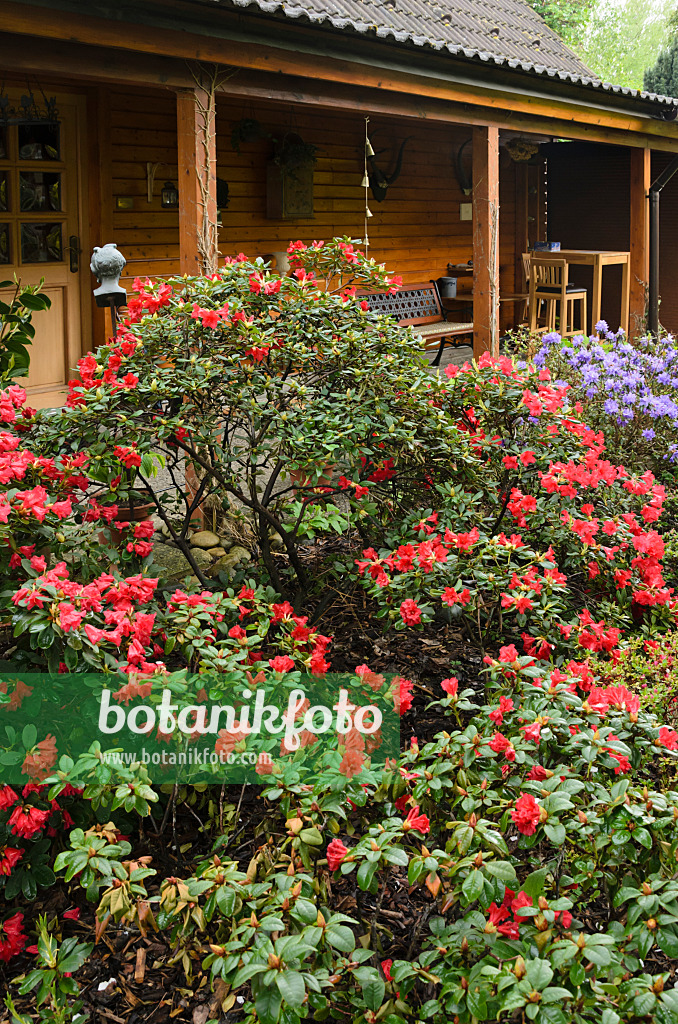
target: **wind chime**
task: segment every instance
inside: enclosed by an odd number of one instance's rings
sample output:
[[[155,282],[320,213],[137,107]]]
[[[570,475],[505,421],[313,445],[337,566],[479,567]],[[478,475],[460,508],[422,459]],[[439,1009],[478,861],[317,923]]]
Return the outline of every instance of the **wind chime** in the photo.
[[[363,242],[365,249],[365,255],[367,258],[369,246],[368,221],[373,215],[369,208],[368,197],[368,189],[370,184],[368,170],[368,159],[375,156],[375,154],[368,136],[368,129],[369,117],[365,117],[365,141],[364,164],[364,173],[362,181],[362,187],[364,187],[365,193],[364,237]]]

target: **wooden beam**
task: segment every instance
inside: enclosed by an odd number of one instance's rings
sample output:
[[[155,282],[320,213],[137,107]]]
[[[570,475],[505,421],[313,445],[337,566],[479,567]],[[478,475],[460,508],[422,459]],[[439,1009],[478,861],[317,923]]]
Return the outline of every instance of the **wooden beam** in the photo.
[[[177,91],[177,124],[180,258],[181,272],[192,275],[215,272],[217,264],[216,143],[215,94],[205,81],[191,88]]]
[[[514,225],[515,247],[515,293],[522,293],[526,286],[522,255],[528,251],[529,242],[528,233],[528,169],[526,163],[518,161],[515,165],[515,221]]]
[[[648,195],[651,182],[651,149],[632,149],[630,153],[630,292],[629,331],[631,335],[641,332],[645,322],[646,300],[646,293],[649,277],[649,206]]]
[[[510,100],[505,97],[505,108],[470,105],[464,101],[444,100],[385,90],[376,81],[373,88],[355,86],[333,81],[310,81],[308,77],[292,77],[282,73],[253,72],[243,68],[228,83],[228,95],[291,104],[301,107],[397,116],[453,124],[488,124],[496,127],[600,143],[652,149],[678,153],[678,134],[675,126],[660,122],[666,134],[652,137],[626,128],[609,128],[596,123],[581,123],[573,109],[566,118],[520,113],[508,106]],[[158,86],[172,89],[192,87],[192,78],[186,62],[173,57],[164,57],[82,45],[3,33],[0,37],[0,67],[6,70],[5,79],[27,75],[51,82],[56,74],[71,82],[103,82]]]
[[[474,359],[488,350],[494,355],[498,355],[499,335],[499,157],[499,133],[496,127],[474,127],[472,144],[473,206],[473,283]]]

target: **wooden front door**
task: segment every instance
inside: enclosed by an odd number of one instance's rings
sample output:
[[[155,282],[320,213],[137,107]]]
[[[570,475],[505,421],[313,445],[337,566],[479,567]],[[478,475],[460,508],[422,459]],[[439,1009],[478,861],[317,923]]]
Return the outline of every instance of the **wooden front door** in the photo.
[[[88,338],[89,331],[83,339],[83,282],[84,278],[82,216],[81,204],[83,191],[81,165],[83,106],[78,96],[56,95],[56,122],[40,121],[0,124],[0,281],[10,280],[15,275],[24,284],[37,284],[44,278],[44,291],[51,300],[51,309],[33,314],[33,322],[36,332],[30,352],[31,360],[28,378],[16,382],[26,387],[29,405],[37,408],[61,406],[66,394],[66,384]],[[21,103],[21,91],[9,90],[10,103],[17,108]],[[36,91],[35,104],[41,104],[40,93]]]

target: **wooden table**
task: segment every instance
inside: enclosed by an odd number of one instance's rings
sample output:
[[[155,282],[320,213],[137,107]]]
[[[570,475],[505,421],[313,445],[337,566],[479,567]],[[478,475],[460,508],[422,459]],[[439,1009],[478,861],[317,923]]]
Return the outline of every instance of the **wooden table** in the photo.
[[[562,249],[558,251],[539,251],[530,253],[536,258],[566,259],[569,265],[589,265],[593,267],[593,283],[591,307],[591,320],[592,328],[601,318],[602,272],[604,266],[622,265],[622,285],[620,325],[628,335],[629,319],[630,277],[630,251],[609,251]],[[615,330],[615,324],[611,323],[610,327]]]

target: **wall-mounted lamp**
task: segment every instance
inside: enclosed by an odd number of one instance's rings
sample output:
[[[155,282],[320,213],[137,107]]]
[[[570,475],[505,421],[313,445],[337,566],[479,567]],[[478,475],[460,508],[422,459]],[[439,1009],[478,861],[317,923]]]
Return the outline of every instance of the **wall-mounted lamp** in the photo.
[[[161,204],[163,208],[177,208],[179,204],[179,195],[178,190],[172,182],[166,181],[161,193]]]

